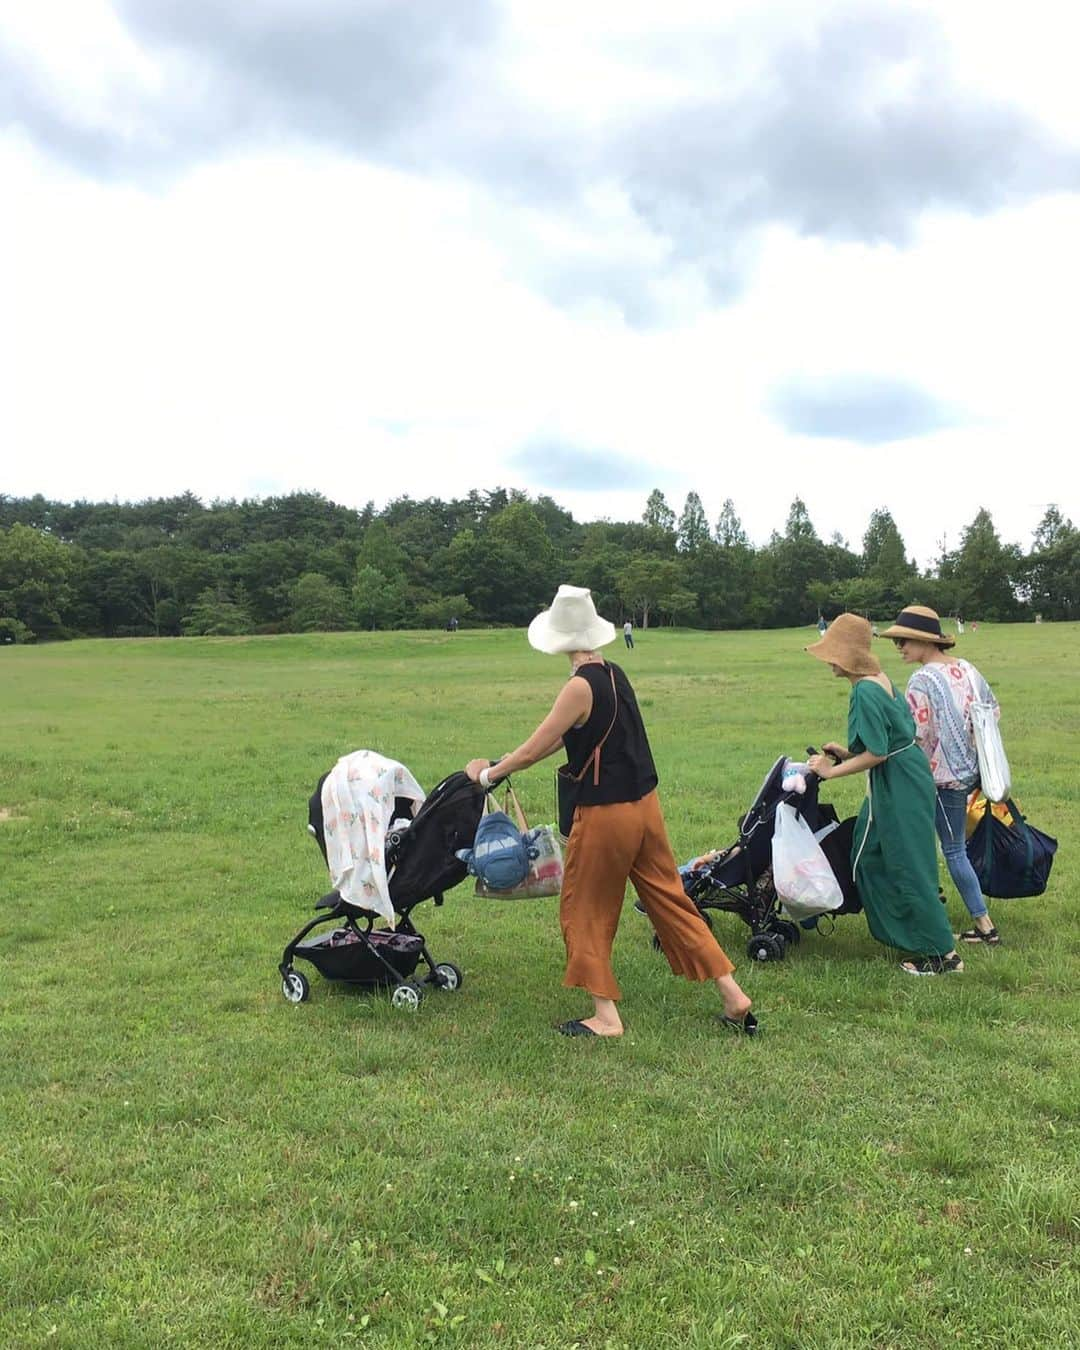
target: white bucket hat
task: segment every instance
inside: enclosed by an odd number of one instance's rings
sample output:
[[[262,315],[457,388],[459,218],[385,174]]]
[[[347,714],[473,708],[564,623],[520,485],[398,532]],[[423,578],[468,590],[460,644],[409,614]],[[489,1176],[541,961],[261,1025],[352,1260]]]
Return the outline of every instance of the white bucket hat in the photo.
[[[561,584],[550,608],[537,615],[528,628],[528,640],[533,647],[542,652],[552,654],[594,650],[613,641],[616,635],[615,625],[597,614],[589,589]]]

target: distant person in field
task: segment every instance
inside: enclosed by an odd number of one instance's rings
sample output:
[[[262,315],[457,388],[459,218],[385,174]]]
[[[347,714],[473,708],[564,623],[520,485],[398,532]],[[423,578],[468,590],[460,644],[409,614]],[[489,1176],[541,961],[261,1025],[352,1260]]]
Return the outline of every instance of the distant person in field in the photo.
[[[633,626],[632,622],[629,618],[624,622],[623,629],[624,640],[626,648],[633,649],[634,645],[633,632]]]
[[[827,629],[827,624],[823,615],[819,615],[819,619],[817,625],[820,636],[824,636]]]
[[[695,981],[715,980],[723,1001],[722,1024],[733,1030],[753,1035],[757,1027],[750,1000],[733,978],[734,968],[684,890],[668,837],[656,790],[658,777],[634,692],[622,669],[600,656],[599,649],[616,639],[616,628],[597,614],[589,590],[561,585],[552,606],[534,619],[527,635],[538,651],[568,656],[571,673],[546,717],[522,745],[493,765],[482,759],[470,760],[464,772],[485,787],[564,748],[571,774],[581,774],[579,795],[566,848],[560,917],[567,957],[564,986],[584,989],[593,998],[593,1015],[564,1022],[556,1028],[564,1035],[618,1037],[624,1032],[617,1004],[621,996],[610,961],[628,879],[634,884],[673,971]]]
[[[871,652],[871,625],[855,614],[842,614],[834,620],[825,636],[805,650],[830,665],[834,675],[851,682],[847,747],[826,742],[823,754],[810,756],[809,767],[823,780],[864,772],[868,774],[867,796],[857,818],[852,847],[852,871],[873,936],[884,945],[913,954],[900,968],[912,975],[937,975],[964,970],[944,908],[939,899],[934,828],[936,797],[928,761],[918,747],[912,713]]]
[[[950,876],[975,925],[957,935],[965,943],[998,945],[1001,939],[988,911],[979,883],[966,851],[967,796],[979,784],[979,766],[970,707],[977,700],[992,703],[998,716],[1001,712],[986,680],[970,662],[946,655],[956,645],[953,638],[943,633],[939,617],[931,608],[909,605],[883,635],[893,640],[905,664],[918,666],[908,680],[906,695],[914,720],[918,744],[928,761],[937,793],[936,831]]]

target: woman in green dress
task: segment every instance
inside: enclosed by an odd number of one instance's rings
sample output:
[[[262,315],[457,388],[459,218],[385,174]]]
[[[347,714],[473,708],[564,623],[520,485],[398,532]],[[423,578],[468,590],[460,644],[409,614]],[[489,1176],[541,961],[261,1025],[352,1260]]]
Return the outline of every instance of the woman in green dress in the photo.
[[[927,760],[916,744],[914,723],[905,697],[896,690],[871,652],[871,624],[854,614],[842,614],[832,623],[821,640],[805,649],[852,683],[849,708],[848,747],[827,742],[824,753],[810,758],[810,767],[820,778],[831,779],[868,771],[868,791],[856,824],[852,850],[853,871],[872,935],[883,944],[913,954],[913,959],[900,963],[905,973],[931,975],[963,971],[963,964],[956,951],[951,926],[939,898],[934,818],[936,794]]]

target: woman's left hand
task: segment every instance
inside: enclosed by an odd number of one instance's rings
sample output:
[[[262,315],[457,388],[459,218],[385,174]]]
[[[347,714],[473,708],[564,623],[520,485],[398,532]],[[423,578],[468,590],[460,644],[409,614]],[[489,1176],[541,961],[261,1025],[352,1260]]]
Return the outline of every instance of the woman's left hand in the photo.
[[[464,770],[466,774],[472,781],[477,782],[479,779],[480,772],[490,766],[490,761],[486,759],[475,759],[468,762]]]
[[[828,779],[832,775],[834,768],[832,760],[825,755],[815,754],[808,759],[808,767],[820,779]]]

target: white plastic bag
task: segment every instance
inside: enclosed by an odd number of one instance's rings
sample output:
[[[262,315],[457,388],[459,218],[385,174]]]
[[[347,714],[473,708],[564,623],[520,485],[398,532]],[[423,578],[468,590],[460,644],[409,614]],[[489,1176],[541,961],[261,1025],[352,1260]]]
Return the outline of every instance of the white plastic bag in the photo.
[[[777,808],[772,842],[773,882],[787,914],[797,921],[839,909],[844,902],[842,890],[817,839],[805,821],[790,804],[782,803]]]
[[[997,711],[987,686],[983,698],[973,701],[970,710],[978,761],[982,792],[991,802],[1000,803],[1009,797],[1011,789],[1011,775],[997,720]]]

